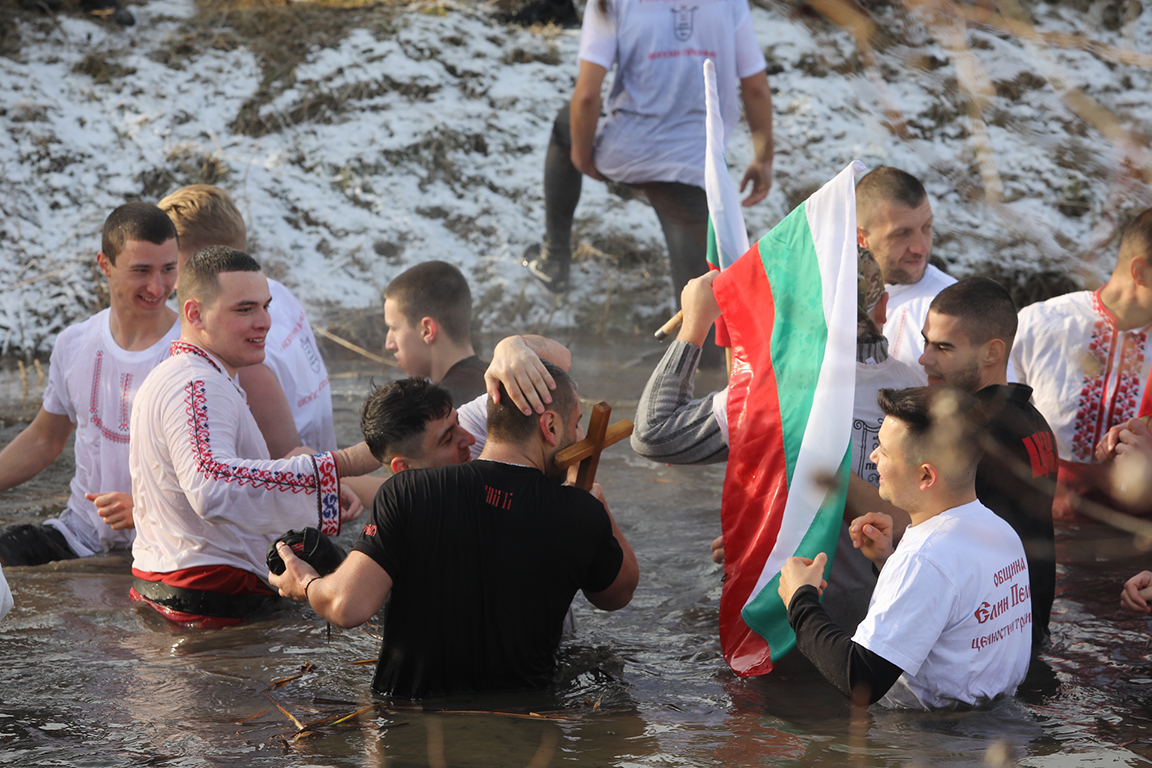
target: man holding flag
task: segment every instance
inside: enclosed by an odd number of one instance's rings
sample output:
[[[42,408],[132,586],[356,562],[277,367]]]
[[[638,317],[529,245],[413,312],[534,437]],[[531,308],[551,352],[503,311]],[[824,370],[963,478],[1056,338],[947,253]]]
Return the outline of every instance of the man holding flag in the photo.
[[[1028,568],[1023,546],[1011,526],[977,500],[975,482],[984,418],[977,400],[960,389],[942,386],[880,391],[879,404],[886,415],[873,459],[881,476],[880,492],[883,499],[909,512],[912,524],[893,551],[890,526],[862,519],[853,524],[853,538],[882,571],[867,616],[851,638],[829,619],[818,599],[824,587],[825,554],[789,558],[779,576],[778,592],[801,650],[836,687],[860,705],[880,702],[894,708],[931,709],[984,705],[1001,695],[1012,695],[1027,673],[1030,655],[1032,619]]]

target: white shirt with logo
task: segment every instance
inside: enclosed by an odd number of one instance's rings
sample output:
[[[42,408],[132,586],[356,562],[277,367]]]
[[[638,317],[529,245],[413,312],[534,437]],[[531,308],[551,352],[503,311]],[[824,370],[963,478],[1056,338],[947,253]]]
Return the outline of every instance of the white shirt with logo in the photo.
[[[601,14],[598,3],[592,0],[585,7],[579,58],[609,70],[616,64],[616,73],[597,128],[593,160],[602,175],[623,183],[678,182],[703,188],[706,135],[703,61],[714,60],[725,147],[740,116],[738,81],[766,69],[766,62],[753,34],[748,0],[610,0],[608,17]]]
[[[1029,576],[1023,547],[1013,528],[976,500],[909,527],[881,572],[866,616],[852,640],[901,668],[904,672],[880,703],[895,708],[937,709],[981,705],[1001,695],[1012,695],[1025,676],[1029,662],[1031,643],[1031,608]]]
[[[94,503],[85,499],[85,493],[132,492],[128,465],[130,416],[134,397],[141,383],[156,366],[168,357],[171,342],[179,338],[179,322],[175,321],[163,338],[144,350],[128,351],[121,348],[113,338],[110,326],[111,309],[105,309],[83,322],[70,326],[60,333],[51,353],[47,384],[42,405],[48,413],[67,416],[76,426],[74,447],[76,467],[66,508],[59,518],[44,523],[59,530],[76,555],[87,556],[103,551],[128,548],[135,537],[132,529],[112,530],[97,513]]]
[[[272,321],[265,343],[265,363],[276,376],[287,398],[301,442],[305,446],[318,451],[328,451],[337,449],[329,376],[318,350],[314,334],[305,314],[303,307],[287,288],[271,278],[268,282],[272,301],[269,309]]]

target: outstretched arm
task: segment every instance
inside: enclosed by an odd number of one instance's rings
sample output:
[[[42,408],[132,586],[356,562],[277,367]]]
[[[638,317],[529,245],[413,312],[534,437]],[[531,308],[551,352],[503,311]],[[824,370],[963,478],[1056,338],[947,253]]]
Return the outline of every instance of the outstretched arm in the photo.
[[[301,602],[307,602],[323,619],[343,628],[355,627],[370,619],[382,606],[392,587],[392,579],[380,565],[362,552],[353,550],[336,571],[321,579],[312,567],[294,555],[289,547],[282,542],[277,544],[277,549],[285,564],[283,575],[268,574],[269,582],[279,590],[280,595]]]
[[[721,462],[728,458],[728,438],[716,415],[715,399],[720,393],[712,393],[701,399],[693,399],[695,375],[702,345],[710,328],[720,313],[712,292],[712,284],[718,272],[711,272],[690,281],[683,290],[681,300],[684,321],[676,338],[646,384],[638,405],[631,445],[638,454],[653,461],[676,464],[700,464]]]
[[[7,490],[31,479],[53,462],[62,451],[75,426],[66,415],[54,414],[41,408],[32,422],[7,446],[0,453],[0,490]]]

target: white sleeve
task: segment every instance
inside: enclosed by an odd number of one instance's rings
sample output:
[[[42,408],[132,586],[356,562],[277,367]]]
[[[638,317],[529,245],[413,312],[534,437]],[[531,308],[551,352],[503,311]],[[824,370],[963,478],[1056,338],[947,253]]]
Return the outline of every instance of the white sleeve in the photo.
[[[334,455],[330,452],[283,459],[245,459],[237,456],[237,429],[244,414],[237,411],[235,393],[223,389],[231,383],[211,379],[189,381],[178,398],[172,398],[164,413],[167,448],[181,489],[195,513],[210,523],[227,522],[259,534],[279,534],[291,528],[316,527],[328,535],[338,535],[340,526],[339,481]]]
[[[483,394],[457,409],[458,420],[462,428],[471,434],[477,440],[470,448],[471,459],[475,460],[481,452],[486,442],[487,424],[487,394]]]
[[[730,439],[729,428],[727,418],[727,404],[729,389],[727,386],[713,397],[713,414],[720,428],[725,443],[730,445]]]
[[[63,333],[57,339],[49,360],[48,382],[43,395],[43,407],[47,412],[57,415],[66,415],[74,425],[77,420],[76,410],[68,395],[65,366],[63,361],[67,354],[67,341]]]
[[[1028,368],[1024,357],[1026,348],[1030,345],[1029,333],[1030,329],[1030,318],[1033,313],[1028,306],[1018,312],[1018,327],[1012,348],[1009,354],[1009,364],[1010,372],[1014,373],[1014,377],[1010,376],[1008,380],[1028,385],[1027,374]]]
[[[751,17],[746,10],[743,20],[736,25],[734,51],[736,58],[736,70],[738,78],[745,78],[765,70],[767,66],[766,60],[754,34]]]
[[[4,618],[14,606],[14,601],[8,584],[1,568],[0,569],[0,619]]]
[[[617,39],[614,20],[601,14],[597,0],[588,0],[584,14],[578,59],[598,65],[607,70],[611,69],[616,60],[617,50]]]

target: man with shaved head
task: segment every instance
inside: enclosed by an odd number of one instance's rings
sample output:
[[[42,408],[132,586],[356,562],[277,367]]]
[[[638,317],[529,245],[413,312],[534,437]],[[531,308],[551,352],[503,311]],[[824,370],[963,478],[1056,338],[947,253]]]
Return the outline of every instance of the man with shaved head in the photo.
[[[933,239],[933,212],[924,187],[917,178],[897,168],[879,167],[862,177],[856,187],[858,245],[870,251],[880,267],[888,294],[887,319],[882,330],[889,343],[889,354],[915,368],[923,348],[919,334],[931,301],[942,289],[955,282],[953,278],[929,263]]]

